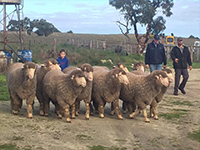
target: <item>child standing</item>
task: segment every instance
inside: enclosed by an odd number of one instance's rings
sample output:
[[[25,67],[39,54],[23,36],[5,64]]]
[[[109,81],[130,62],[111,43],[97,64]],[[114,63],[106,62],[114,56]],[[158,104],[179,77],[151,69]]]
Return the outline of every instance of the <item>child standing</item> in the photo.
[[[60,55],[57,59],[59,65],[60,65],[61,70],[62,72],[65,68],[69,67],[69,61],[66,56],[66,53],[64,49],[62,49],[61,48],[60,52],[59,56]]]

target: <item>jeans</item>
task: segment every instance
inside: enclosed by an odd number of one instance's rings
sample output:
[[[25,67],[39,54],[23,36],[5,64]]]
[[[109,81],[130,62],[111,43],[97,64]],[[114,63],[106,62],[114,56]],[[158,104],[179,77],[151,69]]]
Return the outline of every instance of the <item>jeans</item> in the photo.
[[[186,84],[189,77],[188,70],[186,69],[175,69],[175,80],[174,91],[177,92],[178,92],[178,89],[184,89]],[[179,85],[181,74],[183,77],[183,79],[180,85]]]
[[[151,64],[149,65],[150,71],[151,73],[156,70],[161,70],[162,68],[162,64]]]

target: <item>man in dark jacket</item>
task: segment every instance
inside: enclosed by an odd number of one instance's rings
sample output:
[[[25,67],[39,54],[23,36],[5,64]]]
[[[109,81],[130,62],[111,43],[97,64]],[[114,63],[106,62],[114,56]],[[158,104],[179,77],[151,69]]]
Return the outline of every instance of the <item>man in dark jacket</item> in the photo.
[[[174,91],[174,95],[178,95],[178,88],[183,94],[187,94],[186,93],[184,89],[186,84],[189,77],[188,71],[187,68],[187,64],[189,64],[189,68],[191,71],[192,67],[192,64],[189,50],[188,49],[183,43],[183,39],[179,37],[177,40],[178,45],[174,47],[173,48],[170,54],[173,61],[173,66],[175,70],[175,80]],[[181,74],[183,77],[183,79],[180,85],[179,85]]]
[[[166,68],[167,61],[166,58],[165,51],[164,47],[162,43],[159,42],[160,38],[157,34],[156,36],[155,34],[154,39],[151,43],[150,42],[147,46],[145,57],[145,60],[146,68],[150,68],[150,72],[152,72],[156,70],[160,70],[162,69],[162,63],[164,63],[164,66],[163,67]]]

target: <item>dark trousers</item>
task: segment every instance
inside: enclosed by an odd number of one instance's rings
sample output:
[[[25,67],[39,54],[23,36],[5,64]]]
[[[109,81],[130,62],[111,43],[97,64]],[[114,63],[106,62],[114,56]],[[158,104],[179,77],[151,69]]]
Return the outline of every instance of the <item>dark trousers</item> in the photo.
[[[174,91],[178,92],[179,87],[180,89],[184,89],[186,84],[189,77],[188,70],[186,69],[175,69],[175,80]],[[183,77],[183,79],[180,85],[179,86],[181,74]]]

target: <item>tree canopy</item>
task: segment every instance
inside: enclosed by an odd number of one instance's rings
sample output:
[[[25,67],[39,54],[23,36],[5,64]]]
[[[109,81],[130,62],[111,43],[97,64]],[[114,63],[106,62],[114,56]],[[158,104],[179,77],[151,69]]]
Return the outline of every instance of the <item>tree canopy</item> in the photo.
[[[129,26],[133,27],[136,39],[137,39],[138,45],[143,46],[143,50],[141,52],[143,51],[149,39],[149,37],[150,33],[154,34],[158,34],[165,30],[166,28],[165,24],[166,22],[162,15],[164,15],[169,18],[172,14],[171,9],[174,5],[173,0],[109,0],[109,4],[114,7],[121,12],[125,19],[127,23],[126,25],[122,23],[119,21],[117,21],[118,25],[123,25],[128,31],[125,33],[129,32],[130,28],[127,26]],[[138,24],[139,24],[146,28],[146,33],[142,35],[139,35],[138,30]],[[141,40],[143,38],[146,40]]]
[[[26,32],[30,35],[33,32],[37,34],[39,36],[47,36],[53,33],[54,32],[60,32],[53,24],[48,22],[44,19],[35,19],[32,21],[27,17],[24,18],[24,19],[19,22],[16,20],[10,20],[8,25],[7,28],[10,31],[19,31],[19,27],[20,27],[22,31],[28,31]]]

